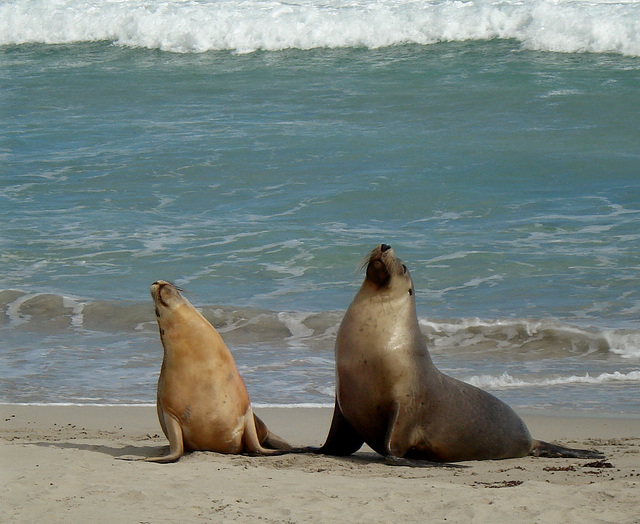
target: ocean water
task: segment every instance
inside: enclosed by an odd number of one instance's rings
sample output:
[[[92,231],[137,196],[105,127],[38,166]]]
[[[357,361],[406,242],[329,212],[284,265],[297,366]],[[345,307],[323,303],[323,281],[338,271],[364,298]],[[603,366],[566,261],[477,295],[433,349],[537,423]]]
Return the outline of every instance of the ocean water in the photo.
[[[158,278],[175,282],[223,334],[256,405],[332,405],[335,335],[343,313],[362,281],[361,260],[380,242],[391,244],[413,274],[420,323],[436,365],[447,373],[488,390],[517,408],[640,415],[640,1],[349,1],[329,0],[271,1],[13,0],[0,3],[0,403],[152,404],[162,355],[148,287]]]

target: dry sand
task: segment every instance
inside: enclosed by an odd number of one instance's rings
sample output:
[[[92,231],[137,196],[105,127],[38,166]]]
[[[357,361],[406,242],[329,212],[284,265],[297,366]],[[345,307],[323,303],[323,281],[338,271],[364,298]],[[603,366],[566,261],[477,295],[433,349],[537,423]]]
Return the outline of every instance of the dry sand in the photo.
[[[640,420],[620,417],[588,418],[570,415],[542,417],[521,412],[534,437],[579,447],[597,448],[608,455],[605,461],[529,457],[499,461],[466,462],[454,467],[408,467],[388,465],[367,448],[352,457],[339,458],[311,455],[287,455],[272,457],[229,456],[200,452],[187,455],[177,463],[165,465],[117,459],[123,456],[152,456],[166,452],[166,441],[161,434],[154,407],[34,406],[0,405],[0,523],[78,522],[109,523],[208,522],[341,522],[366,523],[441,522],[487,523],[500,522],[537,523],[640,523]],[[332,416],[329,408],[255,408],[272,430],[296,445],[320,445],[324,439]]]

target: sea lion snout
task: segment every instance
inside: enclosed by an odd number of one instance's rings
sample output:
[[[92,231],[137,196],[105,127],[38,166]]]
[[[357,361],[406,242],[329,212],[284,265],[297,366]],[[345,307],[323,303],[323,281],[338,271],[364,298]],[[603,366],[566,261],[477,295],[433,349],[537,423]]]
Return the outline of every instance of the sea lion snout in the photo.
[[[150,289],[151,294],[154,295],[154,293],[158,293],[161,287],[169,283],[163,280],[157,280],[151,284]]]
[[[150,287],[150,293],[155,303],[157,301],[158,293],[161,281],[155,281]]]
[[[150,292],[153,299],[157,306],[159,304],[165,307],[170,307],[169,301],[177,295],[179,296],[177,289],[170,283],[166,281],[162,280],[158,280],[153,283],[150,287]]]
[[[381,244],[370,253],[366,269],[366,274],[367,280],[380,286],[383,286],[387,284],[390,278],[389,263],[389,255],[393,256],[393,251],[389,245],[385,244]]]
[[[389,273],[386,266],[382,260],[378,259],[373,259],[375,260],[370,261],[367,267],[366,274],[367,280],[381,286],[385,285],[389,279]]]
[[[370,253],[366,263],[366,279],[370,282],[382,287],[388,284],[392,274],[399,274],[403,272],[398,270],[395,266],[402,265],[396,258],[393,250],[390,245],[382,243],[378,246]]]

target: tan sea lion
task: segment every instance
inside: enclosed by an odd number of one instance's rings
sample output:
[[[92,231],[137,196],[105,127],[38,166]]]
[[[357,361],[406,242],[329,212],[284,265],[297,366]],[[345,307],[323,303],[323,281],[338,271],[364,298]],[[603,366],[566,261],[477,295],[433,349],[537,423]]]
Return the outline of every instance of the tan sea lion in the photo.
[[[444,462],[521,457],[527,454],[581,458],[602,458],[598,452],[571,449],[532,439],[524,422],[509,406],[483,390],[445,375],[434,366],[419,327],[415,304],[414,287],[409,271],[388,245],[382,244],[370,253],[366,269],[366,278],[347,311],[338,331],[335,348],[336,362],[336,398],[333,418],[326,442],[318,451],[329,455],[347,455],[356,451],[365,443],[384,456],[392,458],[413,458],[438,462]]]
[[[288,444],[268,430],[265,424],[253,413],[248,393],[231,354],[218,332],[172,284],[164,281],[158,281],[151,285],[150,291],[155,303],[155,309],[164,355],[157,388],[157,409],[161,427],[170,444],[169,455],[147,458],[148,461],[165,463],[177,461],[186,450],[216,451],[222,453],[232,453],[275,454],[291,448]]]

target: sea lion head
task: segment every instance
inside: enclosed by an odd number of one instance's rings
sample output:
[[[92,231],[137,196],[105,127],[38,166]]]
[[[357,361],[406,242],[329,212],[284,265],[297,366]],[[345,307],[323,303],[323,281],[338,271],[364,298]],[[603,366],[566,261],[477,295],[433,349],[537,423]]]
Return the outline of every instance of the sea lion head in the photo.
[[[388,244],[381,244],[372,250],[365,262],[366,268],[366,276],[365,283],[375,287],[379,290],[396,291],[413,297],[414,291],[413,281],[410,274],[405,264],[395,256],[393,249]]]
[[[150,292],[155,304],[155,313],[157,318],[159,319],[173,311],[179,306],[184,305],[186,301],[177,288],[169,282],[162,280],[158,280],[151,285]]]

